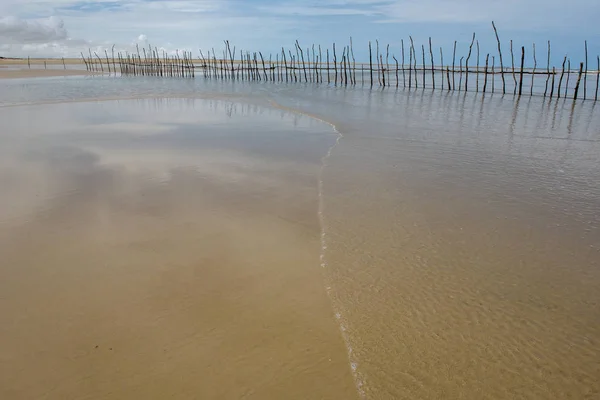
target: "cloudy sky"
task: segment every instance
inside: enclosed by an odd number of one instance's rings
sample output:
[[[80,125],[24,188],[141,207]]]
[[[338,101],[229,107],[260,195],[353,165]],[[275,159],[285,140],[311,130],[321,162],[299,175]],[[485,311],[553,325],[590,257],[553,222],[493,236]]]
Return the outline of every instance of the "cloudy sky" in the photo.
[[[381,43],[390,44],[391,52],[399,54],[400,40],[412,35],[417,43],[425,43],[430,35],[436,48],[442,46],[449,57],[454,40],[459,40],[459,53],[465,52],[473,32],[477,33],[483,53],[495,51],[495,40],[490,21],[495,20],[508,51],[508,40],[513,38],[516,46],[530,46],[535,41],[540,52],[545,49],[547,40],[553,41],[553,62],[559,62],[567,52],[574,62],[582,57],[584,40],[588,39],[590,52],[594,60],[600,51],[600,30],[597,25],[600,14],[600,0],[444,0],[0,0],[0,56],[77,56],[81,50],[109,48],[114,44],[120,49],[130,49],[136,42],[149,44],[171,51],[186,49],[198,54],[198,49],[220,48],[225,38],[243,49],[274,52],[282,46],[291,47],[297,38],[304,45],[311,43],[327,45],[334,41],[345,44],[353,37],[358,58],[364,58],[369,40],[379,39]],[[538,59],[545,59],[545,55],[538,53]]]

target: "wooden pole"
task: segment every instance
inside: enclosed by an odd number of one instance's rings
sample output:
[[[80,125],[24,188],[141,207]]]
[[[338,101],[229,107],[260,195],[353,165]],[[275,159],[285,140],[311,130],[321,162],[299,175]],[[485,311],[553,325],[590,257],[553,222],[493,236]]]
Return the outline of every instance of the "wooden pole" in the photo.
[[[465,76],[465,91],[469,90],[468,89],[468,82],[469,66],[468,66],[470,58],[472,53],[472,49],[475,41],[475,33],[474,31],[471,43],[469,47],[469,50],[468,55],[465,62],[465,71],[466,69]]]
[[[412,55],[414,63],[413,68],[414,66],[414,80],[415,88],[418,89],[418,81],[417,64],[417,60],[416,51],[414,45],[414,43],[412,37],[410,37],[411,43],[411,47]]]
[[[584,76],[583,95],[583,99],[586,100],[587,96],[587,84],[588,64],[588,51],[587,40],[585,40],[585,72]]]
[[[369,53],[370,71],[370,76],[371,88],[373,85],[373,71],[372,52],[372,46],[370,40],[369,42]]]
[[[558,99],[559,98],[561,98],[561,89],[563,78],[565,73],[565,69],[567,58],[567,56],[565,56],[562,65],[562,71],[560,76],[557,94]]]
[[[336,52],[335,41],[333,44],[333,63],[335,72],[334,75],[334,85],[337,85],[338,76],[337,67],[337,57]],[[371,75],[371,86],[373,85],[372,74]],[[370,48],[370,41],[369,43],[369,50]]]
[[[409,89],[413,88],[412,87],[412,63],[413,65],[412,58],[412,44],[409,50]]]
[[[322,65],[323,61],[322,56],[322,51],[320,43],[319,46],[319,64],[318,62],[319,70],[319,78],[321,83],[323,83],[322,70]]]
[[[355,57],[353,49],[353,41],[351,36],[350,39],[350,48],[352,60],[353,75],[354,85],[356,85],[356,64]]]
[[[500,62],[501,76],[503,87],[503,94],[505,94],[506,90],[506,86],[505,82],[504,71],[503,60],[501,48],[501,44],[495,23],[492,20],[492,25],[494,30],[497,41],[499,56]]]
[[[495,56],[492,56],[492,65],[491,69],[492,79],[492,83],[491,92],[494,93],[495,89]]]
[[[483,93],[485,93],[487,88],[488,74],[489,56],[489,52],[486,56],[486,59],[484,73],[484,78]]]
[[[476,72],[476,92],[479,92],[479,78],[480,70],[479,72],[480,66],[480,49],[479,42],[477,39],[476,44],[477,53]]]
[[[389,64],[389,44],[387,44],[386,51],[386,62],[387,78],[388,85],[390,84],[389,71],[390,71]]]
[[[449,67],[450,66],[446,67],[446,71],[448,86],[448,91],[452,90],[451,89],[450,82],[450,72]]]
[[[524,71],[525,50],[525,49],[524,45],[523,47],[522,45],[521,60],[520,74],[519,91],[519,96],[523,95],[522,94],[523,83]]]
[[[515,72],[514,56],[513,47],[513,42],[514,41],[510,40],[511,61],[512,67],[512,75],[514,82],[514,89],[513,94],[516,95],[517,91],[517,80]]]
[[[109,57],[108,56],[107,50],[105,48],[105,55],[107,63],[109,75],[111,73]],[[64,64],[64,57],[63,59],[63,66]],[[65,68],[66,70],[66,67]]]
[[[402,55],[401,53],[402,59],[402,67],[403,83],[403,87],[406,87],[405,67],[405,53],[404,42],[402,38],[401,43],[401,49]]]
[[[598,101],[598,88],[600,85],[600,56],[596,56],[596,60],[598,63],[598,65],[596,71],[596,94],[594,97],[594,101]]]
[[[442,83],[441,81],[441,85],[442,91],[444,88],[444,68],[443,55],[443,51],[441,46],[440,48],[440,60],[441,64],[440,65],[441,77]]]
[[[382,76],[383,87],[387,86],[386,85],[386,80],[385,71],[383,71]],[[380,57],[381,64],[383,67],[383,58],[381,54]]]
[[[379,43],[377,39],[376,42],[376,52],[377,70],[377,76],[379,85],[381,86],[381,75],[380,62],[380,58]]]
[[[453,59],[452,68],[452,86],[453,90],[456,90],[455,75],[455,65],[456,51],[457,41],[454,41]]]
[[[113,65],[113,69],[115,72],[116,75],[116,70],[115,59],[114,52],[115,46],[114,43],[111,49]]]
[[[574,91],[574,95],[572,99],[577,100],[581,79],[583,72],[584,64],[585,63],[581,62],[577,81]]]
[[[101,69],[101,72],[105,72],[103,70],[102,61],[96,52],[94,52],[94,53],[96,57],[99,61]]]
[[[544,96],[545,98],[547,95],[548,85],[550,78],[550,63],[551,45],[549,40],[548,42],[547,61],[547,78],[545,83],[545,87]]]
[[[395,56],[393,56],[394,62],[395,60],[396,68],[396,88],[400,87],[399,86],[399,66],[398,61]]]
[[[462,86],[463,68],[463,62],[464,56],[460,58],[459,67],[459,83],[458,90],[460,91],[462,90]]]
[[[422,46],[422,72],[423,88],[425,88],[426,69],[425,60],[425,49],[423,44]]]
[[[554,66],[552,69],[552,81],[551,83],[552,85],[550,94],[550,98],[552,98],[554,93],[555,79],[556,74],[556,70]]]
[[[90,71],[90,67],[89,67],[84,55],[83,54],[81,51],[81,55],[87,71]],[[29,56],[28,58],[28,63],[29,61]]]
[[[329,50],[327,47],[326,51],[326,55],[327,67],[326,66],[327,78],[328,84],[332,83],[330,82],[330,61]]]
[[[432,48],[432,41],[430,36],[429,38],[429,46],[430,56],[431,66],[432,86],[435,91],[436,86],[435,83],[435,79],[434,60]]]
[[[568,92],[570,77],[570,72],[571,66],[570,59],[568,59],[567,62],[567,78],[565,88],[565,93],[564,95],[566,99],[568,96]]]
[[[533,96],[534,80],[536,70],[537,66],[536,49],[535,43],[533,43],[533,58],[534,62],[531,79],[530,95]]]

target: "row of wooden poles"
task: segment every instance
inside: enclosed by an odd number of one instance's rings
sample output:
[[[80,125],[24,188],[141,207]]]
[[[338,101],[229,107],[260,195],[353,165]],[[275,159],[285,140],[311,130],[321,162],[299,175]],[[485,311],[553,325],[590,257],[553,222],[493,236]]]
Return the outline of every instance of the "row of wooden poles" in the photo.
[[[594,97],[588,95],[588,61],[587,40],[585,44],[585,59],[576,71],[572,71],[570,60],[566,55],[560,69],[550,65],[551,46],[548,40],[546,68],[538,68],[536,47],[533,43],[533,69],[525,69],[526,50],[524,46],[520,49],[520,62],[515,67],[515,55],[512,39],[510,43],[510,65],[505,64],[498,30],[492,21],[498,46],[499,68],[496,67],[496,56],[486,53],[484,66],[480,66],[480,46],[474,32],[466,58],[461,56],[457,65],[456,44],[455,40],[451,65],[444,65],[443,49],[439,47],[440,63],[436,66],[431,37],[428,42],[428,55],[424,44],[418,50],[411,36],[405,50],[405,42],[401,39],[401,56],[400,61],[392,54],[390,63],[389,45],[380,50],[379,42],[369,43],[369,64],[356,64],[351,37],[349,45],[343,47],[339,57],[335,42],[331,50],[313,46],[305,49],[296,41],[294,51],[282,48],[281,52],[266,59],[261,52],[253,53],[240,51],[239,56],[226,40],[225,49],[218,57],[214,49],[205,55],[200,49],[196,64],[190,52],[177,52],[175,56],[159,52],[157,48],[139,49],[134,53],[118,53],[115,59],[114,45],[112,51],[112,71],[111,59],[105,49],[105,64],[102,57],[89,51],[89,57],[82,56],[88,70],[93,71],[148,76],[171,77],[195,77],[196,69],[200,70],[205,78],[284,82],[309,82],[345,85],[378,85],[384,87],[429,88],[453,91],[463,91],[474,90],[469,84],[469,78],[476,80],[474,91],[510,93],[515,95],[534,94],[535,77],[545,78],[543,96],[580,98],[598,100],[600,81],[600,56],[596,57],[597,65]],[[569,94],[569,85],[573,73],[577,83]],[[530,77],[529,88],[524,88],[524,76]],[[501,88],[497,88],[495,77],[501,76]],[[470,63],[474,52],[476,56],[475,66]]]

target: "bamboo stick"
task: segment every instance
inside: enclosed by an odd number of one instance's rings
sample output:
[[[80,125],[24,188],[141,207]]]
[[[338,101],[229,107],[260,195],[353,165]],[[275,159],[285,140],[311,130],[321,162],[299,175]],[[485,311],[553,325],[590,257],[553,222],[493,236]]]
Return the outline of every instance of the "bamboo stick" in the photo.
[[[452,90],[451,89],[450,82],[450,74],[449,65],[446,70],[447,79],[448,85],[448,91]]]
[[[519,96],[523,95],[522,94],[523,83],[524,71],[525,50],[525,49],[524,45],[523,47],[522,45],[521,60],[520,74],[519,89]]]
[[[319,78],[321,83],[323,83],[322,70],[322,61],[323,63],[322,56],[322,51],[320,43],[318,47],[319,49]]]
[[[104,72],[102,64],[102,61],[96,52],[94,52],[94,53],[96,57],[99,61],[101,69],[101,72]]]
[[[577,81],[574,91],[574,95],[572,99],[577,100],[581,79],[583,72],[584,64],[585,63],[581,62]]]
[[[414,76],[415,80],[414,84],[416,89],[418,88],[417,66],[417,61],[416,52],[414,47],[414,43],[412,37],[413,36],[409,36],[411,43],[411,48],[410,48],[412,59],[415,63],[410,67],[414,67]]]
[[[442,83],[441,81],[441,85],[442,91],[444,88],[444,70],[443,55],[443,51],[441,46],[440,48],[440,60],[441,64],[440,65],[441,75]]]
[[[504,74],[503,57],[502,58],[501,44],[498,33],[497,29],[494,22],[492,20],[492,25],[494,30],[497,41],[499,56],[502,83],[503,87],[503,94],[507,93],[506,92],[506,87]]]
[[[356,64],[355,57],[353,49],[353,41],[351,36],[350,38],[350,48],[352,60],[353,76],[354,81],[354,85],[356,85]]]

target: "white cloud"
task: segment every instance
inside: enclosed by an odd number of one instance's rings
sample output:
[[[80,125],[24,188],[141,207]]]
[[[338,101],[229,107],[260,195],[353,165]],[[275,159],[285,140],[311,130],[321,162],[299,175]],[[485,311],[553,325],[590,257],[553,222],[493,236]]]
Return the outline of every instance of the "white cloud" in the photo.
[[[25,20],[14,17],[5,17],[0,19],[0,42],[7,43],[25,44],[38,43],[46,43],[66,40],[68,36],[68,32],[65,28],[63,20],[56,17],[51,17],[44,19]]]

